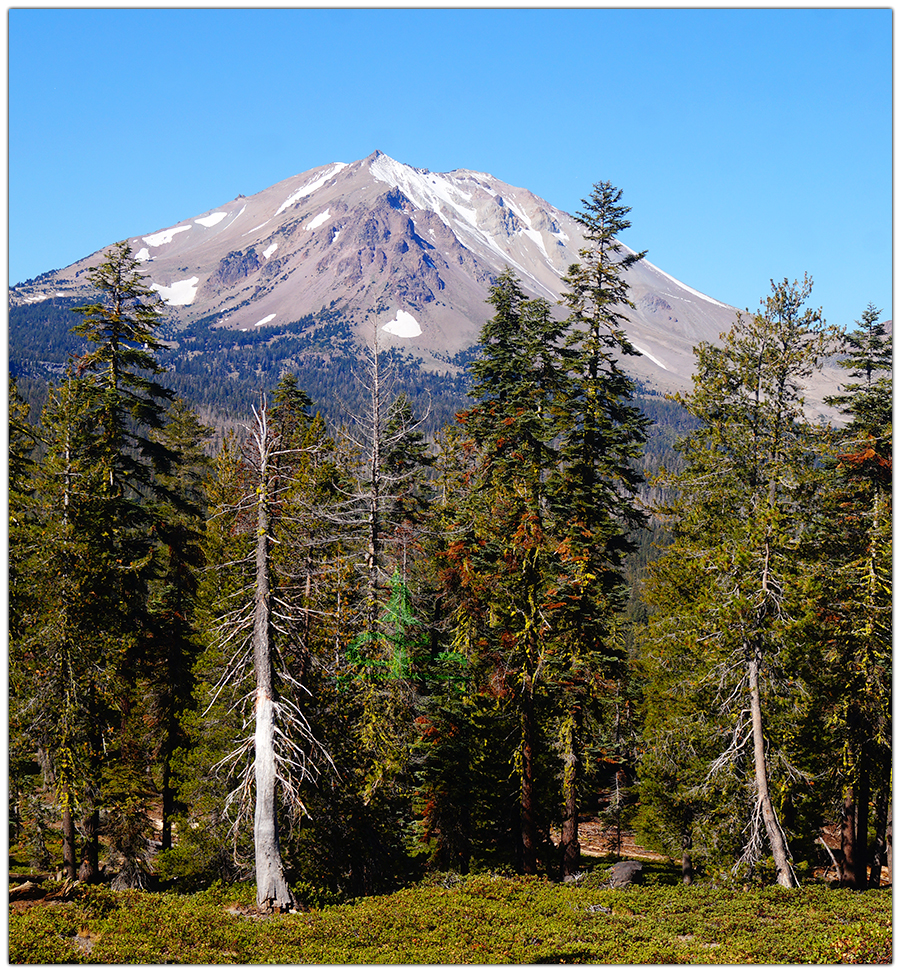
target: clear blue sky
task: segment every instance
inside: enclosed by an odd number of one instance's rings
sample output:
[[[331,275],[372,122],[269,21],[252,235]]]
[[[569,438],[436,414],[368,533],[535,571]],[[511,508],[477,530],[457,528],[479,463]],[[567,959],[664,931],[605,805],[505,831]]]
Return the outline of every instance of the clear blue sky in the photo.
[[[574,213],[595,182],[609,180],[622,189],[633,225],[623,240],[669,274],[721,301],[755,310],[773,279],[814,277],[813,303],[835,324],[852,324],[870,302],[892,315],[892,11],[888,9],[273,9],[13,9],[9,11],[9,279],[13,284],[70,263],[125,236],[152,232],[332,160],[352,163],[378,149],[404,163],[440,172],[458,168],[486,171]]]

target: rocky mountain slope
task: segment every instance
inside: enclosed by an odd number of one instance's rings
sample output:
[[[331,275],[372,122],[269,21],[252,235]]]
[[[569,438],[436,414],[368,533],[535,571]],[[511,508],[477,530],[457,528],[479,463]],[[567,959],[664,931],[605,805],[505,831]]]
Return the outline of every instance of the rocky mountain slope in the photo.
[[[283,181],[250,197],[241,196],[171,226],[128,239],[168,307],[174,337],[200,325],[212,331],[258,334],[268,342],[281,331],[297,330],[305,316],[338,311],[358,341],[370,343],[377,332],[379,346],[401,349],[428,371],[451,374],[458,369],[452,357],[472,347],[491,309],[485,303],[491,282],[506,265],[513,269],[527,291],[555,303],[562,293],[561,279],[585,243],[575,219],[529,192],[486,174],[463,169],[441,174],[413,168],[376,151],[361,162],[328,164]],[[643,354],[627,361],[628,369],[648,387],[664,392],[689,387],[693,365],[692,347],[699,341],[713,341],[735,321],[736,309],[692,289],[644,259],[627,272],[635,309],[629,313],[628,337]],[[87,269],[100,259],[96,252],[70,266],[9,289],[11,307],[83,296]]]

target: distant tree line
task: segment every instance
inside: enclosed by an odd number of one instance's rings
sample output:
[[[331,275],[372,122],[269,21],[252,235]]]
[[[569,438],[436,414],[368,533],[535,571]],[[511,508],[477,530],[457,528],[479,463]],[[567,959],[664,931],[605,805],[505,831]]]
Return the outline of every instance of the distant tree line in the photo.
[[[849,335],[830,328],[807,305],[811,282],[777,282],[757,313],[741,317],[719,343],[699,345],[694,388],[672,402],[643,393],[627,375],[627,267],[643,258],[616,242],[629,224],[620,189],[598,182],[578,215],[587,245],[566,275],[563,319],[505,270],[491,287],[491,314],[467,370],[468,406],[440,427],[426,425],[422,401],[405,388],[413,365],[376,347],[334,369],[283,369],[278,342],[316,342],[317,329],[255,343],[199,326],[181,337],[213,357],[166,371],[163,309],[126,244],[114,246],[90,275],[98,298],[77,309],[76,350],[50,382],[38,423],[11,382],[9,423],[10,845],[43,869],[54,866],[55,840],[66,875],[139,888],[155,876],[185,889],[253,874],[261,907],[278,910],[388,890],[428,870],[505,868],[562,879],[579,870],[579,824],[587,813],[682,861],[685,881],[718,872],[792,887],[832,858],[843,884],[877,885],[891,848],[891,340],[871,305]],[[216,392],[247,420],[217,434],[182,394],[210,362],[252,377]],[[847,420],[838,430],[809,423],[800,384],[838,351],[850,378],[831,400]],[[346,368],[341,419],[324,416],[314,403]],[[828,824],[842,837],[839,851],[821,844]]]

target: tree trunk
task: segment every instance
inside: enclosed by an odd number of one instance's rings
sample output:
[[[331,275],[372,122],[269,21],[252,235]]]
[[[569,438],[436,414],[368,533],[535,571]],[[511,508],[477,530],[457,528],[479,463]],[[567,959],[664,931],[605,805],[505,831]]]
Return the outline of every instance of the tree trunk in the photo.
[[[562,879],[574,875],[578,870],[580,859],[580,846],[578,834],[578,806],[577,799],[578,765],[576,746],[578,707],[574,705],[564,721],[562,730],[563,760],[563,798],[564,814],[561,837],[562,859]]]
[[[889,792],[889,799],[886,831],[885,835],[886,849],[887,877],[888,883],[892,883],[892,803]]]
[[[859,750],[859,763],[855,793],[855,830],[853,838],[854,856],[852,880],[854,889],[865,890],[868,884],[868,836],[870,785],[868,750],[864,741]]]
[[[689,809],[686,808],[683,813],[681,842],[682,846],[682,880],[685,885],[692,885],[694,876],[691,851],[692,849],[692,815]]]
[[[522,870],[525,875],[535,875],[537,868],[537,841],[535,817],[534,778],[534,704],[533,689],[530,683],[523,690],[521,708],[521,755],[520,806],[522,849]]]
[[[96,807],[83,821],[84,840],[83,849],[83,862],[79,870],[78,879],[84,882],[95,882],[100,880],[99,857],[99,811]]]
[[[172,848],[172,818],[174,810],[174,790],[171,785],[171,759],[169,754],[164,754],[163,762],[161,798],[162,796],[162,806],[161,817],[162,821],[161,832],[161,850],[166,851]]]
[[[71,795],[65,795],[62,820],[63,856],[63,870],[66,878],[73,881],[77,879],[78,871],[78,865],[76,859],[76,846],[75,823],[72,808]]]
[[[256,580],[254,599],[253,649],[256,686],[255,727],[255,771],[256,801],[254,819],[254,836],[258,907],[268,910],[286,910],[295,907],[294,899],[285,879],[279,845],[277,809],[277,776],[274,738],[275,734],[276,708],[271,651],[271,634],[272,630],[270,584],[268,468],[267,461],[268,440],[264,413],[260,413],[259,435],[260,457],[260,477],[257,510]]]
[[[756,647],[751,647],[748,671],[754,751],[754,762],[757,798],[760,805],[775,865],[778,884],[787,887],[795,887],[797,883],[790,865],[789,852],[770,797],[765,754],[765,745],[759,687],[759,661]]]
[[[875,847],[869,884],[870,888],[879,888],[881,884],[881,872],[885,863],[887,847],[886,842],[888,811],[890,796],[888,782],[890,777],[885,774],[884,783],[878,792],[875,808]]]
[[[255,861],[257,882],[257,903],[261,909],[283,911],[294,907],[294,899],[285,879],[280,852],[276,799],[276,785],[277,781],[274,746],[275,703],[262,687],[257,687],[255,747],[256,802],[254,820]]]
[[[856,808],[852,787],[846,786],[841,811],[841,832],[840,885],[852,886],[854,882],[855,870],[855,844],[856,828],[855,824]]]
[[[88,738],[90,753],[88,782],[86,790],[87,805],[92,809],[83,820],[83,863],[79,870],[79,879],[88,882],[95,882],[100,880],[99,855],[99,845],[100,823],[99,806],[101,791],[102,770],[100,766],[100,757],[103,751],[103,743],[98,716],[99,706],[95,685],[91,682],[87,695],[87,707],[90,720],[88,732]],[[84,871],[86,878],[81,877]]]

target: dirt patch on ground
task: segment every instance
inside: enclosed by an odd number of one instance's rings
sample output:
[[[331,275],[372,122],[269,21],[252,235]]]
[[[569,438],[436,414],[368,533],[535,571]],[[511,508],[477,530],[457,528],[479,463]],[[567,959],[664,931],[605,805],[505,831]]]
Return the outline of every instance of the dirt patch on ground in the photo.
[[[618,834],[615,828],[605,825],[595,817],[579,821],[579,840],[582,854],[597,857],[616,855],[623,859],[641,859],[666,862],[669,858],[642,847],[637,844],[633,833],[624,831]],[[557,844],[560,839],[559,831],[551,830],[551,837]]]
[[[638,845],[632,833],[622,833],[617,837],[615,828],[607,828],[595,818],[587,821],[579,823],[579,838],[582,854],[596,856],[618,855],[624,858],[644,859],[656,861],[668,861],[667,857]]]

